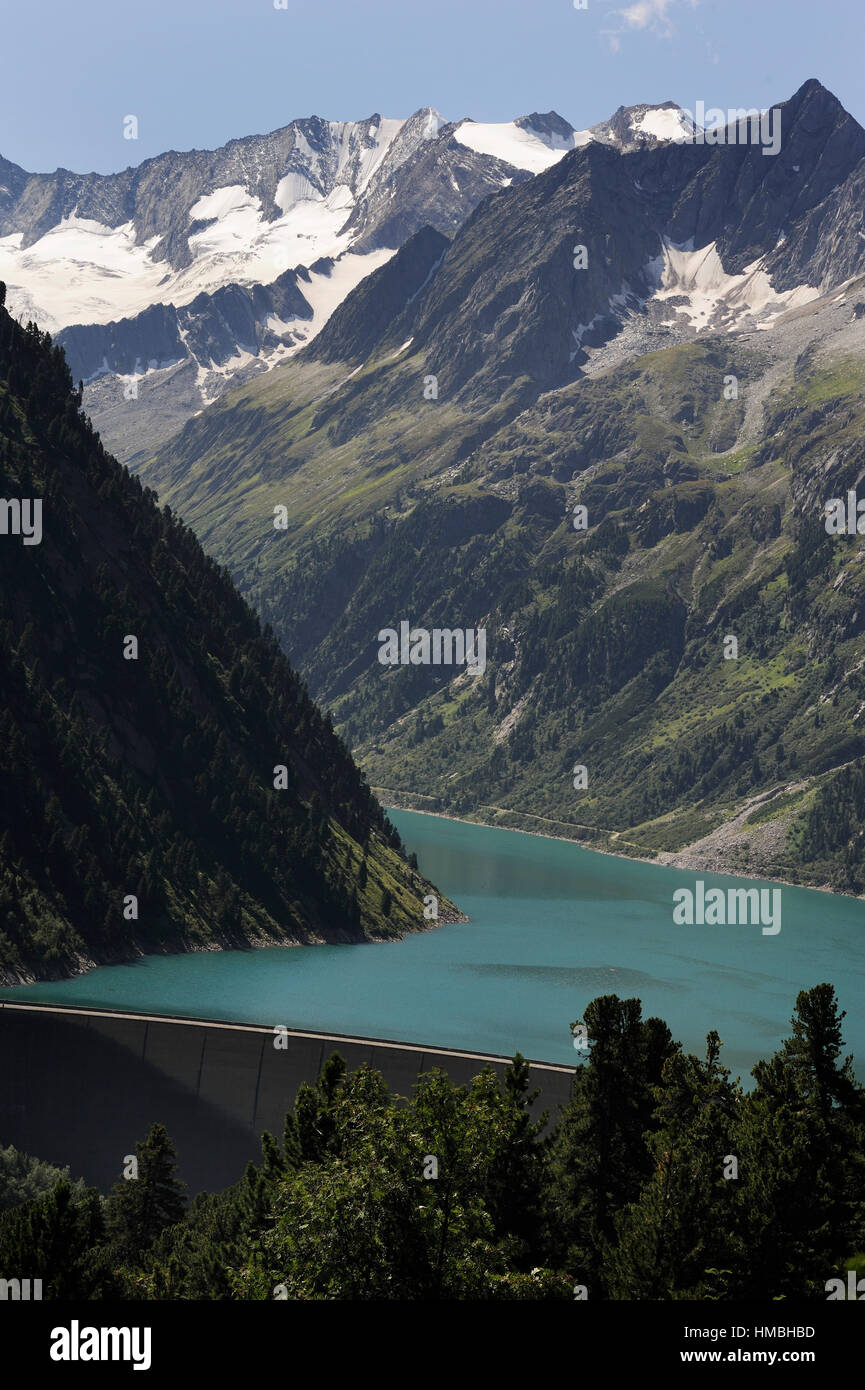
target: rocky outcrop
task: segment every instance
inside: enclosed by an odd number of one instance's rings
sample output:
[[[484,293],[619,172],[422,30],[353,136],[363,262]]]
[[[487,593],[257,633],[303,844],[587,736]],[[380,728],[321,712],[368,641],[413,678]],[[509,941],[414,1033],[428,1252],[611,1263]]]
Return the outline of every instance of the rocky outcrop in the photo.
[[[107,373],[129,375],[167,366],[193,357],[201,367],[225,364],[242,350],[255,355],[262,349],[296,342],[295,335],[289,330],[280,333],[273,322],[289,319],[311,320],[313,311],[302,293],[302,285],[310,279],[304,267],[284,273],[270,285],[228,285],[211,294],[201,293],[188,306],[154,305],[134,317],[102,325],[76,325],[61,331],[56,340],[63,346],[74,378],[88,381]]]

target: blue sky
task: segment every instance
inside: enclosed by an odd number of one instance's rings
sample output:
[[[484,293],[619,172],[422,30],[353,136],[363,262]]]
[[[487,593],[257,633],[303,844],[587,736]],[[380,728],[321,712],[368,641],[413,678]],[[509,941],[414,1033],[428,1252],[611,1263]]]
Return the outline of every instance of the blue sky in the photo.
[[[231,138],[270,130],[310,113],[336,119],[407,115],[422,105],[436,106],[449,119],[506,120],[534,110],[555,110],[579,127],[604,119],[619,105],[674,100],[692,111],[699,99],[708,107],[767,106],[790,95],[807,77],[818,77],[865,125],[865,0],[609,0],[588,0],[588,9],[577,10],[573,0],[298,0],[240,0],[4,0],[0,94],[0,154],[29,169],[117,170],[167,149],[214,148]],[[138,116],[139,140],[123,139],[123,118]]]

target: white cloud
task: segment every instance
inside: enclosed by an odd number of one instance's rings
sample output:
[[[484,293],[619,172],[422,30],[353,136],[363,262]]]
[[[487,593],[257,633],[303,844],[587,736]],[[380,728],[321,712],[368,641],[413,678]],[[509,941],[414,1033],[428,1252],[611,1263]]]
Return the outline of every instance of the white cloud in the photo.
[[[619,22],[617,28],[603,31],[612,52],[620,52],[621,45],[618,35],[628,31],[648,31],[659,37],[670,38],[674,33],[673,11],[683,3],[695,9],[701,0],[635,0],[631,5],[611,11]]]
[[[642,29],[654,24],[668,24],[667,13],[674,0],[638,0],[633,4],[619,12],[627,25],[632,28]]]

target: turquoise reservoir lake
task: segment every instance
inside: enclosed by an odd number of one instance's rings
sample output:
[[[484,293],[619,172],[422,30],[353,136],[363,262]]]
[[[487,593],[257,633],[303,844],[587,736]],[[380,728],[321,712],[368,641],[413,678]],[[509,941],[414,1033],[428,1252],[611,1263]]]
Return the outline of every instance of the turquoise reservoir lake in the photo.
[[[763,935],[759,925],[674,925],[673,892],[702,879],[707,887],[780,887],[757,881],[687,872],[594,853],[571,843],[396,810],[389,814],[426,874],[468,914],[470,923],[445,926],[388,944],[299,947],[147,958],[131,965],[103,967],[70,981],[1,990],[1,997],[271,1024],[424,1043],[567,1063],[577,1061],[569,1028],[591,998],[606,993],[641,997],[645,1014],[662,1016],[686,1049],[703,1054],[707,1030],[717,1028],[725,1044],[722,1060],[745,1081],[756,1059],[769,1055],[787,1033],[798,990],[829,981],[847,1012],[843,1030],[860,1078],[865,1078],[865,904],[855,899],[785,886],[781,889],[782,925],[778,935]]]

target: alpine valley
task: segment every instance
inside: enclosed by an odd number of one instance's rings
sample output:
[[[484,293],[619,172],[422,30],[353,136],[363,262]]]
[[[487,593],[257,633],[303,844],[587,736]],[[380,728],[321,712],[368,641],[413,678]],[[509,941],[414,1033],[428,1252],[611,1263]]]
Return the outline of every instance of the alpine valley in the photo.
[[[386,803],[584,840],[601,849],[854,891],[865,890],[865,596],[861,536],[828,534],[825,506],[865,487],[865,132],[816,79],[773,110],[782,134],[773,154],[735,125],[706,139],[676,104],[622,108],[604,125],[579,131],[553,113],[491,127],[420,111],[406,122],[300,123],[210,154],[170,155],[115,177],[36,176],[2,165],[0,266],[14,311],[56,326],[93,417],[113,450],[189,524],[269,625]],[[486,671],[378,662],[378,634],[405,621],[422,628],[485,631]],[[140,367],[135,394],[120,380]]]

